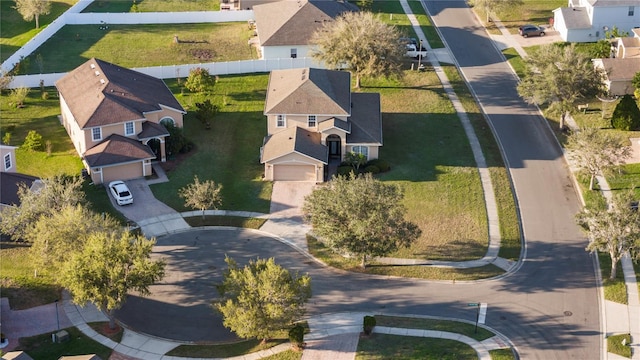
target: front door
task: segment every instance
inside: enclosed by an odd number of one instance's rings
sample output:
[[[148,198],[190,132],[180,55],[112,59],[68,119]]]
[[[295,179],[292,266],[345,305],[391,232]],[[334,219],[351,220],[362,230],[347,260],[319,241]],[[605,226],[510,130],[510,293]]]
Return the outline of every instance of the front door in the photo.
[[[329,157],[332,158],[341,158],[341,141],[339,136],[335,135],[330,135],[327,139],[327,144],[329,148]]]

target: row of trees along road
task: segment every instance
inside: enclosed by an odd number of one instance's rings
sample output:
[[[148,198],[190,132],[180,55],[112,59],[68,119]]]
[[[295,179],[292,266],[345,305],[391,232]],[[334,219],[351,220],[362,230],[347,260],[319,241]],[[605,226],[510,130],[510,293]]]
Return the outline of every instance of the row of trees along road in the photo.
[[[155,241],[134,234],[122,228],[119,223],[107,215],[99,215],[92,212],[82,190],[82,180],[78,177],[58,177],[43,179],[42,184],[36,192],[23,185],[19,188],[20,205],[6,208],[0,216],[0,231],[16,241],[27,241],[32,244],[29,250],[36,272],[49,273],[56,283],[70,291],[75,303],[82,304],[92,302],[109,316],[111,329],[115,327],[113,312],[124,304],[128,291],[136,290],[144,295],[149,293],[149,286],[164,277],[164,260],[151,260],[150,255]]]

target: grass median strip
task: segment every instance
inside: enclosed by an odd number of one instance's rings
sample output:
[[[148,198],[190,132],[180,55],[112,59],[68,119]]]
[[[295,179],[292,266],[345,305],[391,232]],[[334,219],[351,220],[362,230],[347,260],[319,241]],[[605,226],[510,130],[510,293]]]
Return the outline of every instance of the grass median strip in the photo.
[[[185,220],[191,227],[212,226],[224,226],[245,228],[258,229],[266,222],[266,219],[254,218],[249,218],[237,216],[218,216],[206,215],[204,219],[200,216],[186,217]]]
[[[375,333],[367,337],[361,337],[357,349],[356,359],[361,360],[395,359],[454,360],[467,360],[478,359],[476,351],[468,345],[454,340],[430,338],[407,337],[403,336],[380,334]]]

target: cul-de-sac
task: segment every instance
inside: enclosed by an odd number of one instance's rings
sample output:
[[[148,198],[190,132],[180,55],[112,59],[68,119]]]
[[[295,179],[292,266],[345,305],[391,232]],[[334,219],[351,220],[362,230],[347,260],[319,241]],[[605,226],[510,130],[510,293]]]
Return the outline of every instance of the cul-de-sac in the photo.
[[[484,359],[640,359],[640,4],[639,0],[12,0],[0,0],[0,352],[2,359],[186,360],[191,359]]]

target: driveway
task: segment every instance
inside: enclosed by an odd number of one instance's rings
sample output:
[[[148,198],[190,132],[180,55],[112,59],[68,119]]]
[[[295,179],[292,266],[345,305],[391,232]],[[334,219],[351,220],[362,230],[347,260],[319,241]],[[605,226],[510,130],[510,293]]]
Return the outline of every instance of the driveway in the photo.
[[[273,183],[270,212],[273,218],[287,218],[298,221],[302,221],[302,206],[304,202],[304,198],[311,193],[313,189],[318,185],[312,182],[278,181]]]
[[[128,219],[136,223],[142,220],[169,214],[174,214],[177,212],[170,207],[156,199],[150,189],[146,179],[127,180],[125,182],[129,188],[134,198],[134,203],[130,205],[118,206],[108,188],[105,188],[111,201],[112,205]]]

